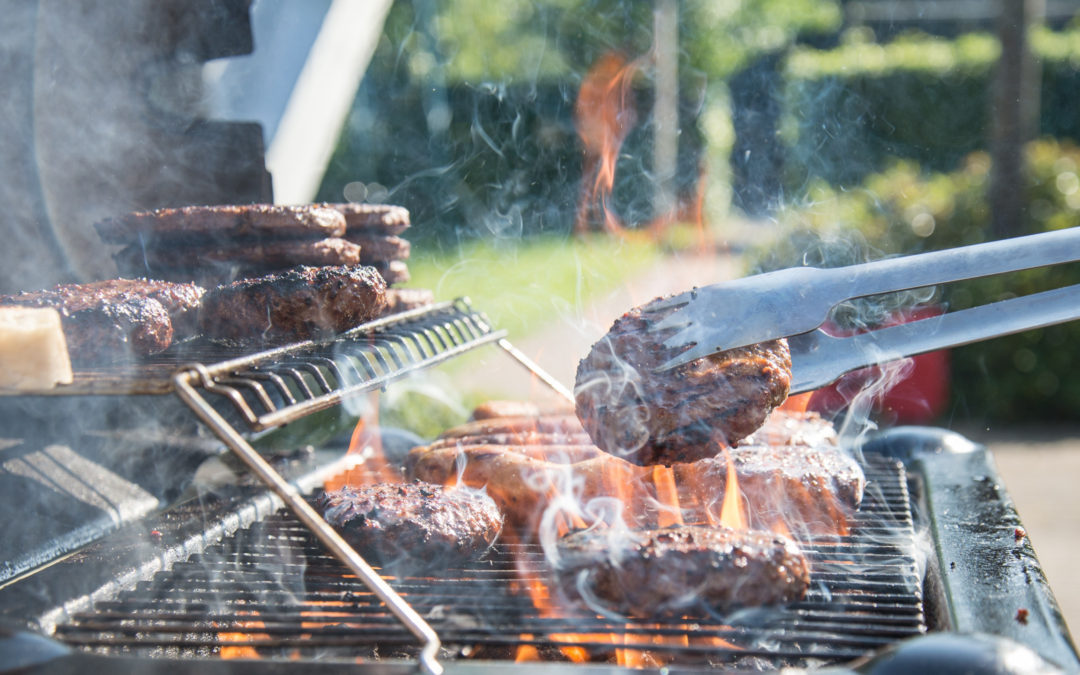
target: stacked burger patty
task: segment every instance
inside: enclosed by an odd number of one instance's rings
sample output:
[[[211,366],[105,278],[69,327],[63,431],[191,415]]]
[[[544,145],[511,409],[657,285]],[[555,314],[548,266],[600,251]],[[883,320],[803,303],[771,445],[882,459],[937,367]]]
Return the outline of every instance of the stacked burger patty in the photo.
[[[100,222],[95,226],[103,241],[123,247],[113,256],[121,273],[175,281],[194,281],[210,288],[203,299],[198,325],[199,333],[209,337],[277,343],[314,338],[324,334],[340,332],[376,317],[432,302],[430,292],[389,288],[390,284],[408,282],[409,242],[400,236],[410,225],[409,212],[400,206],[367,204],[317,204],[292,206],[254,205],[199,206],[136,212]]]
[[[62,286],[0,297],[0,304],[54,308],[59,312],[71,359],[76,367],[149,356],[169,348],[175,342],[195,336],[273,344],[310,339],[347,330],[371,319],[432,303],[431,291],[389,287],[408,280],[409,242],[400,236],[410,225],[408,210],[398,206],[362,204],[324,204],[295,206],[251,205],[193,206],[142,211],[104,220],[94,225],[104,243],[119,247],[113,257],[123,278]]]
[[[94,226],[105,243],[123,246],[113,256],[121,275],[177,281],[196,281],[209,286],[257,276],[298,266],[340,266],[367,265],[375,267],[389,284],[408,281],[409,242],[399,236],[410,226],[408,211],[400,206],[361,204],[330,204],[289,206],[255,205],[196,206],[136,212],[99,222]]]

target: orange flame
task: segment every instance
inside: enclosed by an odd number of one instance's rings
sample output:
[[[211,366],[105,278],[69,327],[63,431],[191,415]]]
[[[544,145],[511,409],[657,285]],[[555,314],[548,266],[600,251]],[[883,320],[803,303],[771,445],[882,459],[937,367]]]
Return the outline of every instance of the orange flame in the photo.
[[[657,527],[664,527],[684,524],[673,468],[656,464],[653,468],[653,479],[657,496],[657,501],[661,507],[657,519]]]
[[[725,492],[719,519],[720,523],[737,530],[745,530],[748,526],[746,514],[743,507],[741,492],[739,488],[737,474],[734,463],[726,446],[725,445],[723,452],[727,466],[727,478],[725,486]]]
[[[636,122],[631,96],[631,83],[638,70],[637,62],[628,62],[622,54],[612,51],[601,56],[584,77],[575,107],[576,128],[583,145],[584,159],[582,191],[574,230],[580,234],[590,230],[590,218],[599,211],[604,231],[614,234],[623,234],[624,230],[617,215],[609,208],[608,201],[614,187],[616,163],[619,151],[630,129]]]
[[[559,618],[561,613],[551,600],[548,587],[540,579],[532,578],[527,580],[525,586],[534,605],[542,618]],[[581,663],[588,660],[587,650],[575,644],[583,640],[587,636],[572,634],[552,634],[547,636],[551,641],[568,644],[558,647],[566,658],[575,663]],[[534,646],[524,645],[518,649],[517,660],[538,660],[539,655]],[[534,636],[524,633],[521,637],[525,640],[531,640]],[[536,655],[536,659],[530,657]]]
[[[336,490],[346,486],[358,486],[389,482],[401,482],[401,474],[386,458],[382,448],[378,422],[379,394],[377,390],[369,395],[369,407],[371,414],[358,420],[351,434],[347,454],[363,456],[363,460],[356,465],[328,479],[323,487],[328,491]]]
[[[799,394],[788,397],[781,405],[779,409],[789,412],[802,413],[806,412],[812,396],[814,392],[806,392],[808,393]]]

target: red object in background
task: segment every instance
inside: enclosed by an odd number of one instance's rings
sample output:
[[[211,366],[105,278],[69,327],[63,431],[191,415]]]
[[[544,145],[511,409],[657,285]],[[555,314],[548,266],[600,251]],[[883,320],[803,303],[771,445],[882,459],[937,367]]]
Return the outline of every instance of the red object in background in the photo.
[[[914,356],[898,381],[874,395],[872,409],[877,416],[893,424],[923,424],[930,423],[944,413],[948,400],[950,388],[949,351],[943,350]],[[880,377],[880,368],[874,367],[851,372],[828,387],[814,391],[806,408],[827,416],[835,413],[846,407],[862,391]],[[900,312],[883,326],[905,323],[943,314],[943,308],[935,306],[924,306]]]

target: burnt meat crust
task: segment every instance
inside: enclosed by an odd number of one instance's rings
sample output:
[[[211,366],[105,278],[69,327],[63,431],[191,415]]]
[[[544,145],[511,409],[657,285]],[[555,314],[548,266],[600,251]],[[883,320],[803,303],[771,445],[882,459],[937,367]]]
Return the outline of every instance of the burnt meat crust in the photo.
[[[100,238],[106,243],[151,245],[157,241],[170,243],[185,242],[206,244],[216,242],[224,244],[238,240],[268,238],[310,238],[341,237],[346,231],[345,217],[338,210],[312,205],[287,206],[264,204],[191,206],[140,211],[94,223]]]
[[[434,568],[451,564],[461,564],[484,553],[493,543],[501,530],[503,519],[493,500],[480,492],[467,489],[447,490],[440,486],[417,482],[409,484],[385,484],[357,487],[347,487],[321,495],[318,504],[326,520],[369,561],[385,565],[400,563],[411,567]]]
[[[205,289],[194,284],[142,279],[114,279],[83,284],[65,284],[46,290],[22,293],[0,297],[0,304],[55,308],[59,311],[70,356],[76,367],[156,354],[168,348],[175,337],[188,336],[194,330],[195,318]]]
[[[810,584],[810,568],[806,557],[791,539],[771,532],[740,530],[723,527],[676,526],[655,530],[620,532],[589,530],[569,534],[559,540],[558,585],[568,599],[600,604],[603,608],[622,615],[643,618],[703,610],[724,613],[740,608],[788,603],[803,598]]]
[[[280,273],[239,280],[206,292],[199,316],[199,326],[204,335],[214,338],[276,342],[301,341],[344,331],[379,316],[385,307],[385,282],[374,268],[361,266],[337,266],[315,267],[300,266]]]
[[[607,452],[641,465],[688,462],[717,454],[722,444],[732,445],[760,427],[770,412],[785,400],[790,387],[791,369],[790,353],[785,339],[772,341],[711,355],[667,371],[655,371],[678,352],[663,346],[665,332],[647,332],[651,322],[659,320],[664,314],[643,315],[642,308],[634,308],[621,317],[578,365],[574,393],[578,417],[595,443]]]

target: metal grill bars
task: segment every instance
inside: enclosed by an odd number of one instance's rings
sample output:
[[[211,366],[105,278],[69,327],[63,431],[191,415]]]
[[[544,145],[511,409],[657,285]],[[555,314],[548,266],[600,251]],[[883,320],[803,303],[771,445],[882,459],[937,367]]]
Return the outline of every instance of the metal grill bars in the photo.
[[[495,331],[484,315],[474,310],[465,298],[395,315],[365,324],[329,340],[304,342],[212,365],[193,364],[186,367],[173,379],[203,390],[217,403],[227,402],[253,432],[272,429],[316,412],[330,408],[353,396],[379,388],[409,373],[435,365],[481,345],[497,341],[505,336],[505,331]],[[199,405],[207,400],[199,395]]]
[[[448,649],[485,658],[512,658],[519,646],[534,646],[558,658],[559,648],[576,645],[591,649],[595,657],[616,648],[647,650],[687,665],[704,661],[723,667],[750,658],[773,667],[841,662],[926,630],[918,564],[912,556],[914,532],[903,467],[888,459],[869,457],[866,472],[871,485],[849,537],[825,537],[802,546],[812,562],[812,587],[805,600],[748,617],[722,621],[715,618],[636,620],[623,623],[568,610],[548,615],[536,608],[523,586],[552,579],[537,545],[501,544],[486,558],[461,568],[443,569],[438,576],[389,579],[415,610],[430,620]],[[178,656],[211,655],[226,647],[250,647],[266,658],[312,658],[347,659],[374,652],[385,658],[412,658],[416,653],[411,637],[383,607],[381,599],[348,575],[345,567],[325,553],[302,525],[282,511],[128,592],[76,615],[56,632],[64,642],[101,652],[174,653]]]

